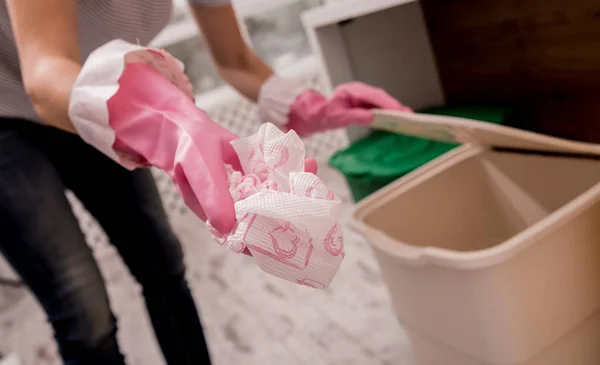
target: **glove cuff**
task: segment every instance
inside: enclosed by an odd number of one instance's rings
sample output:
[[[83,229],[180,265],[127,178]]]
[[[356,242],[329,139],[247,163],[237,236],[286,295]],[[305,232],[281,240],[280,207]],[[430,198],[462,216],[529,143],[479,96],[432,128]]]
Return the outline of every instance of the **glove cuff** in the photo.
[[[114,40],[98,48],[91,53],[84,64],[73,87],[70,98],[68,114],[78,134],[83,140],[126,168],[131,169],[145,165],[144,161],[140,161],[137,157],[116,148],[116,134],[109,121],[109,112],[108,103],[116,94],[120,87],[119,81],[128,65],[135,64],[145,64],[153,68],[166,78],[188,97],[193,100],[191,84],[183,72],[183,64],[164,51],[151,49],[128,43],[122,40]]]
[[[291,106],[302,93],[310,89],[309,85],[303,81],[290,79],[283,79],[276,75],[272,75],[261,87],[258,98],[259,114],[263,122],[272,123],[279,127],[285,126],[289,120],[289,114]]]

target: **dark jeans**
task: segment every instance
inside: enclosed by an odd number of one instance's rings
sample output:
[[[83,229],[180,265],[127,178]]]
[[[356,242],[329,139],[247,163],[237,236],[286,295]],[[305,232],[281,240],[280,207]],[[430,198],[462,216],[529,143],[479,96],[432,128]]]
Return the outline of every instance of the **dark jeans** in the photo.
[[[77,136],[52,128],[21,121],[0,119],[0,250],[33,292],[43,307],[53,328],[64,362],[69,365],[126,364],[116,340],[117,324],[111,311],[103,279],[64,193],[66,188],[74,192],[103,228],[142,288],[146,304],[159,343],[168,365],[209,364],[209,356],[195,304],[184,275],[185,271],[181,244],[171,230],[154,181],[149,170],[128,171],[87,145]]]

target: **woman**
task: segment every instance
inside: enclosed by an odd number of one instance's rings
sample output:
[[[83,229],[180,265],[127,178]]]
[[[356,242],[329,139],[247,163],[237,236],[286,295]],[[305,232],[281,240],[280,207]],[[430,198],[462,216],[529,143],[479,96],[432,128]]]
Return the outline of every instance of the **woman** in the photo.
[[[172,3],[168,0],[8,0],[0,3],[0,250],[31,289],[47,314],[65,364],[125,364],[116,339],[117,324],[111,310],[101,275],[64,194],[64,189],[71,189],[98,221],[141,286],[153,327],[167,363],[173,365],[209,363],[209,355],[194,302],[186,281],[181,246],[170,227],[149,169],[125,169],[131,161],[163,169],[170,174],[188,206],[222,233],[230,231],[235,223],[235,214],[224,171],[224,162],[236,165],[228,142],[236,137],[210,119],[157,71],[139,64],[127,66],[119,80],[120,89],[108,103],[112,141],[108,144],[99,133],[87,129],[75,100],[80,91],[78,78],[89,65],[93,52],[116,38],[134,44],[147,44],[169,21]],[[258,101],[264,119],[304,135],[353,123],[368,124],[373,116],[368,110],[374,107],[401,108],[397,102],[380,90],[356,83],[341,86],[330,100],[293,80],[282,80],[246,46],[238,28],[235,13],[228,0],[190,0],[191,8],[222,77],[247,98]],[[148,136],[154,143],[142,143]],[[134,80],[144,79],[144,86]],[[316,171],[313,164],[306,170]]]

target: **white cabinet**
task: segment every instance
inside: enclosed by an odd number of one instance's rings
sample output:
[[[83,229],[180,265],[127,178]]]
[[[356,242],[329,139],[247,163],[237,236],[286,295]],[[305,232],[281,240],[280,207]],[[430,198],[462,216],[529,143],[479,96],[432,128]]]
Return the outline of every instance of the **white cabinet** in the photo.
[[[402,102],[416,109],[428,106],[443,104],[444,98],[428,34],[419,2],[414,0],[346,0],[331,2],[324,6],[307,11],[302,17],[313,51],[317,54],[322,67],[323,76],[330,89],[342,83],[352,81],[360,81],[382,88]],[[349,138],[355,139],[366,133],[365,128],[349,128]]]

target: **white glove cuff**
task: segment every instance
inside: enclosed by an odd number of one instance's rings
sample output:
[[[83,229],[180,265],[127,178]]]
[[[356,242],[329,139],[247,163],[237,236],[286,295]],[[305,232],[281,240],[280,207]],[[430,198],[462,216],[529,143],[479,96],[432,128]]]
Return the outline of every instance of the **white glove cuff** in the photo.
[[[258,98],[259,114],[263,122],[273,123],[279,127],[281,127],[287,124],[291,105],[295,102],[299,95],[311,88],[308,84],[299,80],[283,79],[276,75],[272,75],[261,87]]]
[[[164,51],[151,49],[126,42],[122,40],[113,40],[98,48],[91,53],[82,67],[71,93],[68,113],[70,119],[79,135],[83,140],[128,169],[133,169],[140,166],[139,162],[134,158],[114,150],[113,146],[116,138],[115,132],[110,125],[109,120],[108,102],[117,92],[119,88],[119,80],[127,64],[139,63],[150,65],[168,79],[189,97],[193,99],[191,84],[183,72],[183,64]]]

